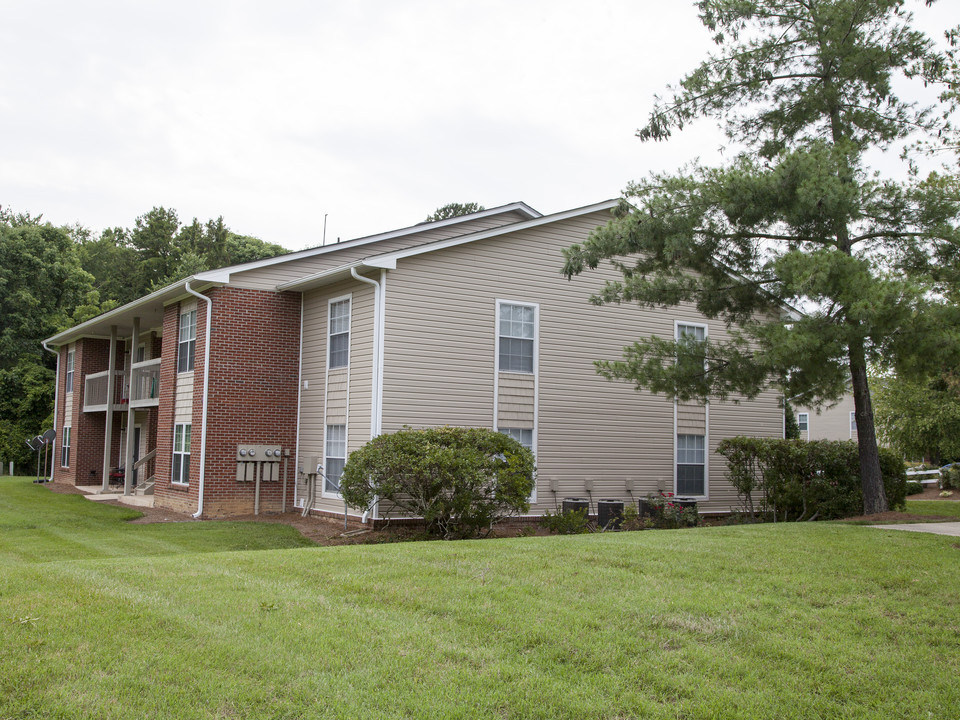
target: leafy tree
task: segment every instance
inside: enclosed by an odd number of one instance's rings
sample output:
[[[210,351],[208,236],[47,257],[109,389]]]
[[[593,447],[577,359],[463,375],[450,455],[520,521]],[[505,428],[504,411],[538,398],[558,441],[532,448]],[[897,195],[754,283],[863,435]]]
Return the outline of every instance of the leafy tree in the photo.
[[[286,249],[281,246],[265,242],[255,237],[235,234],[230,232],[226,240],[226,249],[228,264],[235,265],[273,257],[287,253]]]
[[[341,491],[346,502],[353,507],[367,508],[378,498],[413,516],[425,518],[428,529],[449,539],[473,536],[489,531],[494,523],[505,517],[527,511],[533,487],[534,463],[532,453],[509,436],[487,429],[443,427],[421,430],[407,429],[379,436],[351,454],[341,475]]]
[[[888,444],[909,459],[929,458],[932,463],[939,464],[960,459],[960,378],[955,371],[947,371],[929,378],[920,380],[901,379],[894,376],[884,376],[873,380],[874,405],[879,436]]]
[[[54,357],[42,350],[41,341],[48,336],[99,313],[103,308],[91,276],[82,268],[70,230],[43,223],[39,217],[0,211],[0,458],[14,461],[22,468],[31,461],[31,453],[23,441],[52,426]]]
[[[912,28],[902,0],[700,0],[700,19],[713,33],[719,52],[686,76],[668,101],[658,99],[646,125],[637,132],[642,140],[665,140],[696,118],[715,118],[740,150],[727,165],[713,169],[696,163],[673,174],[660,174],[630,185],[611,222],[566,252],[565,272],[569,277],[609,260],[624,278],[608,284],[592,299],[596,304],[634,302],[645,307],[667,307],[686,302],[732,329],[729,340],[645,338],[626,348],[623,360],[598,363],[600,373],[682,399],[753,397],[773,382],[799,404],[814,405],[839,399],[850,383],[855,401],[864,513],[886,511],[867,374],[868,361],[884,361],[906,375],[921,374],[958,351],[958,309],[937,292],[949,279],[936,273],[938,261],[958,248],[956,182],[939,175],[899,182],[875,176],[867,165],[867,151],[890,149],[917,136],[933,137],[947,125],[944,117],[898,98],[891,88],[898,75],[941,83],[948,65],[926,36]],[[804,314],[783,311],[790,306],[806,309]],[[706,364],[683,360],[706,357]]]
[[[141,282],[145,283],[147,290],[157,289],[169,283],[174,274],[179,254],[175,239],[180,228],[180,222],[175,210],[156,207],[136,219],[134,228],[130,235],[131,246],[136,250],[140,268],[139,273]]]
[[[472,202],[467,204],[455,203],[450,203],[439,208],[433,213],[426,218],[424,222],[432,222],[474,213],[484,210],[484,206]]]

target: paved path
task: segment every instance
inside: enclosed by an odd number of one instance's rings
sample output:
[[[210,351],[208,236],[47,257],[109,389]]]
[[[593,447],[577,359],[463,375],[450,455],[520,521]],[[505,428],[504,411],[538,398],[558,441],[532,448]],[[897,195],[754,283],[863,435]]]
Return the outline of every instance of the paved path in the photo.
[[[872,525],[868,526],[873,528],[893,530],[900,530],[931,533],[935,534],[960,537],[960,522],[937,522],[933,523],[918,523],[902,524]]]

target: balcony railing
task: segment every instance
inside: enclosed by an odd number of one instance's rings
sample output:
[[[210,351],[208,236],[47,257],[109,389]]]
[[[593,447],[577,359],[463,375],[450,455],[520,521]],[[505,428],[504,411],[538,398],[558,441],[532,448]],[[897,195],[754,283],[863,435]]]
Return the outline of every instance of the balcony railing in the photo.
[[[107,400],[108,381],[109,371],[105,371],[85,376],[85,386],[83,412],[89,412],[105,411],[108,409]],[[111,410],[121,410],[126,407],[127,395],[124,371],[115,371],[114,396]]]
[[[132,364],[132,381],[130,385],[130,405],[135,408],[157,406],[159,401],[160,368],[161,360],[159,358]]]

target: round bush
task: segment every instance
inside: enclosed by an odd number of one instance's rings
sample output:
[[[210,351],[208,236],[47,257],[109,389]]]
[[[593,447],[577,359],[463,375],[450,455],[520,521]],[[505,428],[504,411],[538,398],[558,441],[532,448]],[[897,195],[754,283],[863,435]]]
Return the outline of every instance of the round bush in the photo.
[[[356,508],[368,508],[379,498],[382,510],[424,518],[429,530],[446,538],[474,537],[489,530],[498,520],[528,511],[533,486],[534,460],[531,452],[506,435],[487,429],[451,427],[420,429],[407,428],[392,434],[381,435],[350,455],[341,477],[341,491],[346,502]]]

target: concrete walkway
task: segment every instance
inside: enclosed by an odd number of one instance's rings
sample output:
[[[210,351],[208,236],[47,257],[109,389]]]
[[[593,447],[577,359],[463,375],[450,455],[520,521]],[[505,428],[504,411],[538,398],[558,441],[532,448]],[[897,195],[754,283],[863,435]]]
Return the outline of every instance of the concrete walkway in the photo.
[[[886,525],[874,525],[866,526],[871,528],[894,530],[900,530],[916,532],[922,532],[950,536],[960,537],[960,522],[934,522],[929,523],[892,524]]]
[[[148,495],[142,496],[134,495],[124,496],[122,492],[103,492],[100,485],[93,486],[77,486],[77,489],[83,491],[86,499],[97,502],[102,501],[115,500],[123,504],[138,507],[146,507],[150,508],[154,507],[154,495]]]

